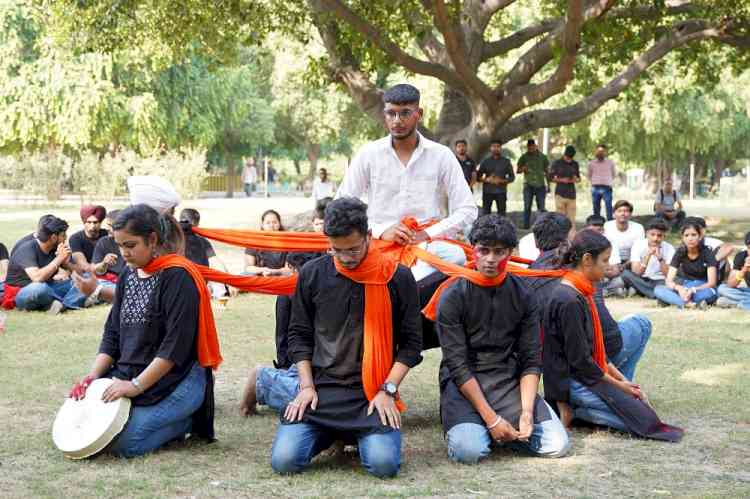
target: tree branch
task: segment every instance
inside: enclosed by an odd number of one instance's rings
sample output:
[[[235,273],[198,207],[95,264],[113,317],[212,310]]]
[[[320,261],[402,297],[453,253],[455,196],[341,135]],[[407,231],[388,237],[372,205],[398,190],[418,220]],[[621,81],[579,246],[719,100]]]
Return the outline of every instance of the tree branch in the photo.
[[[540,128],[551,128],[571,124],[584,118],[597,110],[608,101],[616,97],[638,77],[674,49],[694,41],[710,39],[722,39],[722,34],[720,29],[701,20],[694,20],[677,23],[670,34],[664,37],[636,58],[619,74],[606,85],[580,101],[573,105],[557,109],[545,109],[530,111],[511,120],[501,127],[500,134],[504,139],[516,137]]]
[[[520,30],[506,37],[490,42],[485,42],[482,54],[482,61],[484,62],[497,56],[505,54],[524,45],[528,41],[536,37],[551,31],[560,25],[560,19],[548,19],[534,25]]]
[[[464,81],[456,72],[445,66],[421,60],[409,55],[396,44],[380,33],[378,29],[366,21],[342,2],[338,0],[310,0],[311,5],[315,11],[321,14],[325,14],[329,11],[352,27],[390,57],[396,63],[408,70],[416,73],[434,77],[457,89],[467,89]]]

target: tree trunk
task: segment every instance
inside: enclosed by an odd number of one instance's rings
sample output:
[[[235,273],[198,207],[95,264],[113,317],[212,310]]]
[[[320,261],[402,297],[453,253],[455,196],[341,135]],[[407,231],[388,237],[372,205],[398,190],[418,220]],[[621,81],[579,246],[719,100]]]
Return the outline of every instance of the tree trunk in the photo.
[[[305,150],[309,163],[308,178],[312,180],[315,176],[317,172],[317,165],[321,150],[321,144],[315,144],[305,143]]]
[[[714,184],[718,187],[720,184],[722,174],[726,166],[726,160],[717,158],[714,163],[715,174],[714,179]]]
[[[299,159],[293,159],[293,162],[296,174],[299,176],[301,175],[301,167]]]
[[[234,191],[235,167],[234,158],[225,152],[225,158],[227,169],[227,187],[226,198],[233,198]]]

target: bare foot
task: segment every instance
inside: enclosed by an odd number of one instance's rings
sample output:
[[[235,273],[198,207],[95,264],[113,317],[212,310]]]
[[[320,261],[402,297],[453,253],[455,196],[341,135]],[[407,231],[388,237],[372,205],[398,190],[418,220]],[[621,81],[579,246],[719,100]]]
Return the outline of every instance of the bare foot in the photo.
[[[573,414],[572,409],[568,403],[558,401],[557,404],[560,416],[560,420],[563,425],[566,429],[570,429],[573,418]]]
[[[256,408],[257,399],[256,398],[256,384],[258,367],[251,369],[244,390],[239,409],[241,415],[247,417],[257,413]]]

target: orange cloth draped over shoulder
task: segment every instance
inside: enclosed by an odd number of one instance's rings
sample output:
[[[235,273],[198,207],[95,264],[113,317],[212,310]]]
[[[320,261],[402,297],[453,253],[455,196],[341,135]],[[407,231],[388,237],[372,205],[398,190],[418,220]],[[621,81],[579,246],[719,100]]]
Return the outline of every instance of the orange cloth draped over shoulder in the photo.
[[[350,270],[345,268],[334,258],[337,271],[353,281],[364,285],[365,291],[364,320],[364,344],[362,366],[362,379],[364,391],[368,400],[372,401],[385,381],[393,366],[393,339],[392,306],[388,284],[393,277],[398,266],[398,262],[377,250],[369,249],[367,255],[355,269]],[[400,400],[396,400],[396,408],[402,412],[406,410],[406,405]]]
[[[197,350],[198,360],[201,366],[216,369],[222,362],[218,338],[211,305],[211,298],[205,281],[198,267],[186,258],[175,254],[170,254],[153,259],[143,270],[148,273],[152,274],[167,268],[181,268],[187,271],[195,284],[199,294],[199,307],[197,341]]]

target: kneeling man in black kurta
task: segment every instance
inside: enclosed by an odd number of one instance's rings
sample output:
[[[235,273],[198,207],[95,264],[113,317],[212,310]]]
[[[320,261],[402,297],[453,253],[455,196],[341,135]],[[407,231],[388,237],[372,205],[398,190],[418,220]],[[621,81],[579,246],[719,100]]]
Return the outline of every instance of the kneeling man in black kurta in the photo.
[[[400,469],[401,421],[400,412],[406,408],[399,398],[398,388],[410,368],[421,362],[422,337],[417,286],[410,270],[385,257],[371,245],[365,204],[355,198],[340,198],[330,203],[325,210],[324,231],[330,242],[330,254],[309,262],[300,270],[297,287],[292,300],[292,312],[288,335],[288,350],[299,371],[299,394],[286,407],[273,444],[271,463],[277,473],[292,473],[302,471],[314,457],[337,440],[356,441],[362,464],[369,473],[381,477],[394,477]]]
[[[533,455],[547,457],[563,457],[571,447],[566,431],[554,412],[537,394],[539,379],[542,370],[539,310],[534,296],[522,279],[506,272],[505,267],[517,242],[516,228],[506,219],[496,215],[486,215],[476,221],[468,237],[475,250],[477,275],[455,279],[440,296],[436,324],[444,358],[440,370],[441,416],[447,440],[449,457],[456,462],[474,464],[488,455],[494,443],[504,444]]]

